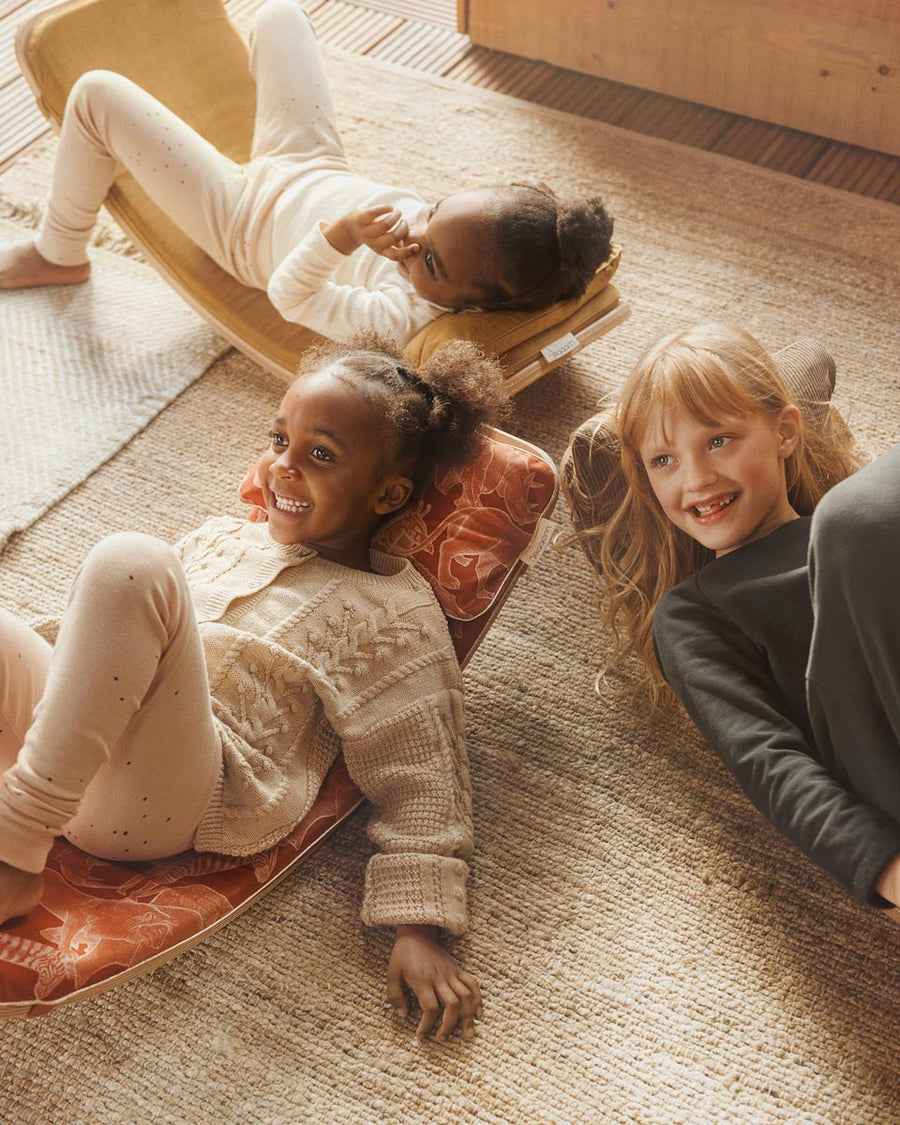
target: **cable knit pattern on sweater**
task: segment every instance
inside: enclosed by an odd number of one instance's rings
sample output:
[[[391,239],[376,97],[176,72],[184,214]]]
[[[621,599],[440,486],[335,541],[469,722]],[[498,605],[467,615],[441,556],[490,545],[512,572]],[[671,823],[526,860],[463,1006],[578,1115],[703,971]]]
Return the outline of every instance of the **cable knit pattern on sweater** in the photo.
[[[427,923],[461,933],[466,927],[465,881],[472,840],[470,787],[463,735],[462,679],[442,613],[426,580],[406,561],[372,552],[374,573],[353,570],[324,560],[302,545],[279,545],[269,538],[267,526],[218,517],[178,544],[201,626],[216,720],[222,737],[223,771],[219,786],[196,834],[196,849],[246,856],[276,843],[306,814],[339,748],[329,728],[340,737],[350,774],[375,807],[369,831],[380,852],[369,862],[362,916],[367,924]]]

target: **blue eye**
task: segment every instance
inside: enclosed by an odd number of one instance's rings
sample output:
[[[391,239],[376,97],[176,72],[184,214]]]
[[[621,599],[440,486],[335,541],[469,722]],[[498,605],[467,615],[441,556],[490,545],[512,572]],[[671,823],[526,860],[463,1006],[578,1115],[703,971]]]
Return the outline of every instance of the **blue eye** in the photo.
[[[660,455],[651,459],[651,467],[658,468],[666,468],[672,463],[673,459],[672,455]]]

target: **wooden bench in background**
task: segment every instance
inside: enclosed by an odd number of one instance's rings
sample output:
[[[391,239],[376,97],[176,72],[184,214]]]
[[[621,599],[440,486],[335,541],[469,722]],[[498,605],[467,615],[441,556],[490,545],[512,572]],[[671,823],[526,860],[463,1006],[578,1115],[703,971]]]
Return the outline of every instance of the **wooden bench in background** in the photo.
[[[900,2],[896,0],[573,0],[519,0],[458,0],[458,26],[478,44],[649,90],[900,156]]]

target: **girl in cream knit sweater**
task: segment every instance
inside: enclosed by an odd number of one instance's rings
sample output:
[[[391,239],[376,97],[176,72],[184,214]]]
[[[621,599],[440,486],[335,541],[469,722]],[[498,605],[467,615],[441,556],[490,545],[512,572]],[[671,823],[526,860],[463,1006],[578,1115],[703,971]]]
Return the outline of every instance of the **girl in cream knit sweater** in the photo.
[[[27,912],[41,899],[43,870],[54,836],[60,833],[86,851],[113,860],[151,860],[190,848],[247,856],[279,842],[306,813],[340,748],[352,776],[375,807],[369,832],[379,850],[367,866],[362,916],[367,924],[397,926],[388,974],[388,999],[406,1015],[405,984],[413,990],[423,1011],[416,1033],[423,1038],[441,1017],[436,1038],[445,1039],[459,1022],[467,1038],[482,1007],[477,984],[440,945],[437,928],[460,934],[466,927],[465,883],[472,842],[470,785],[464,744],[462,682],[443,614],[427,582],[408,562],[370,550],[370,538],[384,518],[400,510],[437,460],[464,462],[476,451],[482,427],[501,412],[504,391],[497,367],[466,344],[449,345],[420,373],[410,371],[381,344],[313,353],[285,395],[257,470],[267,519],[253,523],[229,517],[213,518],[173,548],[150,536],[118,533],[90,551],[76,578],[54,649],[15,616],[0,610],[0,818],[0,922]]]

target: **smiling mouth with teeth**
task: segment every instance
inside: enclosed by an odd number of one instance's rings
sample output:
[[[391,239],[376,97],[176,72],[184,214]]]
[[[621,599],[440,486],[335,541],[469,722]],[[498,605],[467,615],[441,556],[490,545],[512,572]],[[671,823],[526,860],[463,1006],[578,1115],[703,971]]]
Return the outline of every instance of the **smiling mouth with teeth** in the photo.
[[[719,498],[710,503],[690,506],[692,513],[699,518],[708,516],[723,510],[731,505],[737,497],[737,493],[725,497]]]
[[[275,501],[275,505],[278,510],[290,513],[295,513],[307,510],[311,507],[311,504],[294,500],[288,497],[274,494]]]

